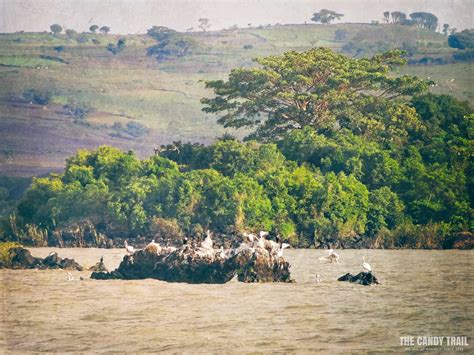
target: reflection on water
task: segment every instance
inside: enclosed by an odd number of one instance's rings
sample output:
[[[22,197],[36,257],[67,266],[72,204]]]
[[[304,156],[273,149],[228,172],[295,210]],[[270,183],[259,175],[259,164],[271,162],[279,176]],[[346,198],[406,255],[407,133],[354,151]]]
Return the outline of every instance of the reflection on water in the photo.
[[[2,290],[0,341],[0,351],[123,351],[127,352],[188,351],[212,352],[293,351],[375,351],[386,350],[403,351],[398,336],[413,335],[468,336],[472,351],[473,297],[472,251],[368,250],[340,250],[341,264],[321,264],[316,259],[325,253],[320,250],[289,250],[285,255],[292,265],[293,284],[244,284],[233,281],[224,285],[204,285],[174,284],[153,280],[124,281],[120,280],[98,281],[88,279],[90,272],[71,272],[76,280],[68,281],[65,270],[0,270]],[[62,257],[75,258],[81,265],[92,266],[103,256],[108,269],[118,267],[125,250],[40,248],[32,250],[33,255],[44,257],[53,249]],[[345,272],[359,272],[364,254],[382,285],[369,287],[334,281]],[[321,274],[322,283],[315,283],[315,274]]]

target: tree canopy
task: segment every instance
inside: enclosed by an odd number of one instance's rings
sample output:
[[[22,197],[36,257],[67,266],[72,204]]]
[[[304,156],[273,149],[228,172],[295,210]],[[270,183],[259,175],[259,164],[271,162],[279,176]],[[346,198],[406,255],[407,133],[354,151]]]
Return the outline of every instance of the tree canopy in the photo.
[[[214,90],[215,97],[202,99],[205,112],[220,114],[218,122],[226,127],[247,127],[255,129],[246,139],[257,139],[265,141],[277,140],[288,132],[308,126],[319,132],[337,131],[342,128],[347,128],[355,134],[369,137],[374,135],[383,136],[387,142],[403,140],[408,129],[416,129],[417,119],[413,109],[409,107],[407,97],[420,93],[427,89],[428,83],[418,78],[409,76],[395,77],[389,74],[391,68],[405,63],[401,51],[394,50],[366,59],[349,58],[326,48],[317,48],[304,52],[287,52],[282,55],[256,59],[260,67],[250,68],[241,68],[232,70],[227,81],[220,80],[206,81],[206,87]]]
[[[106,33],[110,32],[110,27],[106,26],[102,26],[99,30],[101,32],[105,34],[108,34]]]
[[[426,29],[434,31],[436,31],[436,30],[438,26],[438,19],[434,14],[425,12],[415,12],[410,14],[410,17],[413,23],[414,24]]]
[[[318,12],[313,14],[311,21],[318,23],[324,24],[328,24],[334,21],[334,20],[338,20],[344,16],[344,14],[336,13],[335,11],[324,9],[323,9]]]
[[[154,26],[147,31],[148,35],[158,42],[154,45],[147,48],[147,56],[155,56],[158,61],[167,59],[185,56],[189,53],[192,47],[193,43],[187,36],[167,27],[161,26]]]
[[[474,30],[464,30],[460,32],[452,34],[448,37],[448,43],[450,47],[459,49],[463,50],[466,49],[470,49],[474,48]]]
[[[50,26],[51,32],[54,34],[58,34],[62,32],[63,28],[58,24],[54,24]]]

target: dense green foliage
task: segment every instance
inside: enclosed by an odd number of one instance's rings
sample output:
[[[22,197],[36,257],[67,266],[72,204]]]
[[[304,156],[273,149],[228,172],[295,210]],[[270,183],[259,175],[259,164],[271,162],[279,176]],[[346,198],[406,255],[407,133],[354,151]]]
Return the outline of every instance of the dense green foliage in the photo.
[[[455,48],[463,50],[466,49],[470,49],[474,48],[474,30],[464,30],[460,32],[452,34],[448,37],[448,42],[449,46]]]
[[[434,14],[425,12],[415,12],[410,14],[410,19],[408,19],[405,13],[398,11],[389,12],[388,11],[383,12],[384,22],[389,23],[398,24],[408,26],[416,26],[432,31],[436,31],[438,27],[438,18]],[[447,34],[447,28],[449,25],[445,24],[445,30]]]
[[[183,57],[189,53],[193,44],[191,39],[181,33],[169,28],[162,26],[154,26],[147,31],[148,35],[157,41],[157,44],[147,48],[147,55],[156,57],[158,61],[168,59]]]
[[[106,49],[114,55],[115,55],[121,52],[125,48],[126,44],[126,40],[122,38],[118,40],[116,45],[109,43],[106,48]]]
[[[20,226],[33,225],[51,230],[79,219],[88,219],[111,234],[129,235],[152,234],[156,223],[177,225],[188,234],[208,228],[217,231],[274,230],[296,245],[307,246],[322,240],[349,240],[363,235],[377,245],[393,246],[442,247],[451,233],[472,230],[474,171],[472,163],[474,116],[469,105],[450,96],[424,93],[428,83],[414,77],[393,77],[388,73],[392,65],[403,63],[399,52],[389,52],[366,60],[350,59],[325,49],[317,49],[302,53],[292,52],[259,60],[260,68],[232,70],[228,82],[216,81],[207,84],[216,91],[217,97],[203,100],[211,112],[228,111],[221,123],[236,127],[249,126],[257,130],[249,138],[260,138],[243,143],[227,135],[209,146],[178,142],[162,147],[158,155],[140,161],[133,153],[105,146],[93,151],[84,150],[69,158],[64,173],[35,179],[17,207],[17,221]],[[263,122],[254,117],[264,111],[271,116]]]
[[[407,96],[422,92],[427,89],[428,83],[415,77],[406,76],[394,77],[389,72],[393,66],[406,63],[398,49],[368,58],[350,58],[326,48],[318,48],[303,52],[287,52],[280,56],[272,56],[257,60],[261,67],[235,69],[231,71],[228,81],[218,80],[206,82],[206,86],[214,90],[216,97],[203,99],[204,111],[221,114],[218,122],[227,127],[247,127],[256,128],[255,132],[246,138],[268,141],[280,140],[284,134],[308,126],[323,134],[330,134],[342,128],[346,128],[358,134],[369,136],[377,135],[387,144],[405,141],[407,129],[415,130],[419,123],[415,113],[408,103]]]

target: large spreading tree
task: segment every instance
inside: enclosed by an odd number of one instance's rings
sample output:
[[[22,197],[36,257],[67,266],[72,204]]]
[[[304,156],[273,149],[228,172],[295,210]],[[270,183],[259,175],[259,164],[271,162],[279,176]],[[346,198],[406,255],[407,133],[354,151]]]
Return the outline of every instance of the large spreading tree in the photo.
[[[429,83],[415,77],[407,76],[396,77],[390,74],[392,67],[406,63],[400,51],[394,50],[368,58],[350,58],[326,48],[318,48],[303,52],[290,51],[279,56],[271,56],[255,60],[259,67],[233,69],[226,80],[206,81],[206,87],[214,90],[215,96],[211,98],[202,98],[203,111],[220,115],[217,122],[227,127],[239,128],[244,127],[255,130],[246,138],[267,141],[277,141],[287,133],[308,126],[320,133],[329,133],[345,128],[357,135],[373,137],[390,145],[404,140],[409,130],[416,130],[419,122],[416,112],[409,104],[410,97],[427,89]]]
[[[331,10],[323,9],[319,11],[321,12],[314,13],[312,19],[311,17],[311,21],[318,23],[325,24],[329,24],[333,21],[337,19],[338,20],[344,16],[344,14],[341,14]]]

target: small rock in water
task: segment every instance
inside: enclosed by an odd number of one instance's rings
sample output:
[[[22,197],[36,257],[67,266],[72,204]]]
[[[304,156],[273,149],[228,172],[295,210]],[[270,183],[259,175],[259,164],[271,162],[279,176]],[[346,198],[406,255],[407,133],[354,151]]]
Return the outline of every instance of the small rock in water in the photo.
[[[345,281],[353,283],[355,283],[367,286],[374,284],[379,284],[379,283],[376,277],[370,272],[360,272],[359,274],[355,275],[355,276],[349,273],[346,274],[338,278],[338,281]]]

